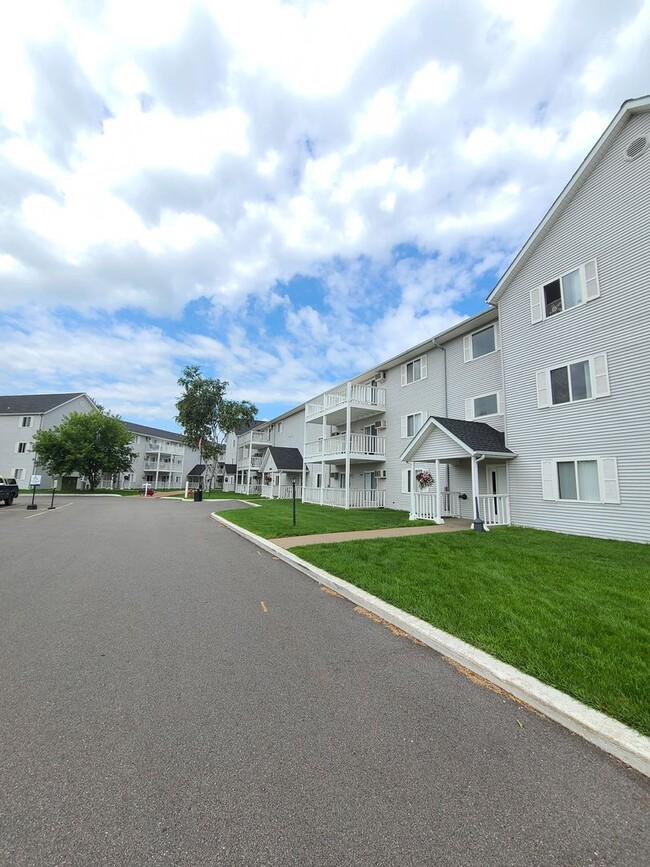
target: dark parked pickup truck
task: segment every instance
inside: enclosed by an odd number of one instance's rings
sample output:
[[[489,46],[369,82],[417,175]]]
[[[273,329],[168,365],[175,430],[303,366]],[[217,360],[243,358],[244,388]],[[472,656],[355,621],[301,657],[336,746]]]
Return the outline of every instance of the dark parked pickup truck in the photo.
[[[15,478],[4,477],[0,476],[0,501],[4,501],[7,506],[11,505],[18,496],[19,491],[19,487]]]

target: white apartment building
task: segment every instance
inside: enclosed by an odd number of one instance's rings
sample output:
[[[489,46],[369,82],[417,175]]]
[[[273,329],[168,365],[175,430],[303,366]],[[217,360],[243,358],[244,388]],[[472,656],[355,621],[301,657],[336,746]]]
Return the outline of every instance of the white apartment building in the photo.
[[[15,478],[21,487],[28,487],[32,475],[36,473],[41,475],[41,485],[45,488],[52,487],[52,478],[41,468],[36,466],[32,447],[33,435],[40,430],[47,430],[57,426],[72,412],[89,412],[98,409],[86,393],[76,393],[0,396],[0,474]],[[76,476],[63,480],[67,486],[76,486]]]
[[[51,488],[53,480],[36,462],[31,446],[35,431],[51,429],[61,424],[71,412],[97,412],[97,408],[87,393],[74,393],[0,396],[0,459],[2,470],[0,474],[15,478],[21,487],[28,487],[32,474],[40,474],[42,488]],[[131,470],[113,477],[104,477],[100,487],[111,489],[138,489],[147,484],[160,490],[183,489],[187,475],[198,462],[198,452],[182,444],[180,434],[128,422],[123,423],[133,433],[132,447],[136,454]],[[71,491],[87,486],[85,481],[76,474],[62,478],[62,490]]]
[[[287,414],[257,427],[247,442],[234,437],[231,458],[246,490],[261,492],[269,447],[295,447],[304,455],[302,500],[344,508],[381,507],[408,510],[412,516],[443,520],[448,514],[491,525],[511,523],[569,533],[650,542],[650,452],[646,445],[650,409],[650,99],[645,96],[625,103],[489,296],[487,310],[324,393]],[[304,423],[302,448],[294,436],[290,444],[274,425],[288,417]],[[286,496],[286,485],[266,485],[266,496]],[[422,487],[417,478],[425,472],[430,483]]]

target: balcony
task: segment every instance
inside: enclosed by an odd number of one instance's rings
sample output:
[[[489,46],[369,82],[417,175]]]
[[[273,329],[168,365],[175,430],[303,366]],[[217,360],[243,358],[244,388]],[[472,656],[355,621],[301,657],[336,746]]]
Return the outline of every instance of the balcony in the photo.
[[[347,457],[354,461],[385,460],[386,438],[382,437],[363,434],[342,435],[329,437],[306,443],[305,448],[305,461],[323,461],[327,463],[339,463]]]
[[[324,421],[328,424],[333,425],[346,424],[348,407],[350,411],[350,420],[355,421],[385,411],[386,403],[386,389],[373,386],[348,383],[320,396],[315,402],[307,404],[305,408],[305,422]]]
[[[184,451],[183,446],[179,445],[159,444],[146,444],[144,450],[147,455],[154,454],[161,454],[182,456]]]

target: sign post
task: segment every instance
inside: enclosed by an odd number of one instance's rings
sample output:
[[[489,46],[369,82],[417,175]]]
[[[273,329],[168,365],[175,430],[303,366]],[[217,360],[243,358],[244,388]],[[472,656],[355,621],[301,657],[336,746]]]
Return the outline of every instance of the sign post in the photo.
[[[53,480],[52,489],[52,494],[51,503],[49,507],[48,506],[48,510],[52,510],[56,508],[54,505],[54,499],[55,493],[57,486],[57,479]]]
[[[33,489],[32,500],[31,504],[28,504],[26,508],[28,510],[35,510],[39,507],[34,503],[36,488],[41,485],[41,475],[31,475],[30,485]]]
[[[295,478],[292,482],[292,496],[293,526],[296,527],[296,485]]]

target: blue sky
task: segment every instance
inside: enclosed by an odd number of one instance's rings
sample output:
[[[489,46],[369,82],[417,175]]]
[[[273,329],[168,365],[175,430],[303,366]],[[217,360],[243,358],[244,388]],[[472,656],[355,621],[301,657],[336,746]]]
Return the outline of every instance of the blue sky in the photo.
[[[0,339],[6,348],[0,375],[1,393],[83,390],[128,420],[174,429],[176,381],[186,363],[230,382],[229,396],[257,403],[260,417],[271,417],[483,309],[489,291],[624,101],[649,91],[650,0],[597,3],[587,0],[525,4],[509,0],[402,0],[240,0],[236,4],[202,0],[114,0],[81,4],[64,0],[24,0],[5,13],[0,40],[0,80],[13,84],[0,89]]]

